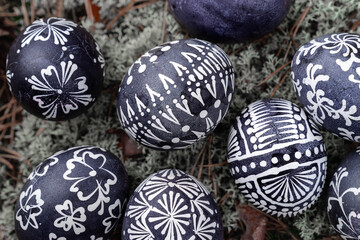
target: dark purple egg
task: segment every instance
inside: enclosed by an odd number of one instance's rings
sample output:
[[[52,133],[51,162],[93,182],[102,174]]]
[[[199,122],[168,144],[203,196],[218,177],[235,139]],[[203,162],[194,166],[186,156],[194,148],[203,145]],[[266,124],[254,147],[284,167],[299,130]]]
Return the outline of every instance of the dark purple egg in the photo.
[[[107,239],[112,233],[120,219],[126,200],[128,183],[126,170],[118,158],[109,152],[97,147],[89,146],[81,146],[59,152],[50,157],[38,166],[30,175],[24,185],[15,208],[15,227],[17,235],[20,240],[47,239],[53,240],[78,239],[94,240],[99,239]]]
[[[321,36],[310,41],[302,46],[296,53],[292,62],[292,77],[294,88],[299,100],[309,115],[314,121],[330,132],[345,139],[356,142],[360,142],[360,47],[360,35],[352,33],[334,33]]]
[[[334,228],[343,239],[360,239],[360,177],[359,179],[360,172],[360,147],[356,151],[350,154],[341,162],[333,176],[329,186],[328,193],[327,211],[329,220]]]
[[[117,105],[119,120],[127,133],[138,142],[148,147],[161,150],[179,149],[184,148],[208,136],[216,127],[226,114],[232,99],[234,88],[234,71],[230,60],[224,51],[214,44],[203,40],[195,39],[184,39],[186,40],[173,41],[157,46],[141,56],[129,69],[123,79],[119,89]]]
[[[99,47],[91,35],[82,27],[71,21],[60,18],[52,17],[46,20],[36,20],[19,35],[11,46],[7,59],[6,76],[13,95],[18,101],[27,111],[40,118],[57,121],[71,119],[86,111],[93,103],[100,94],[102,87],[104,75],[104,59]]]
[[[185,30],[197,37],[206,39],[215,42],[239,42],[248,40],[258,38],[274,30],[283,20],[287,14],[291,4],[291,0],[214,0],[168,0],[170,10],[177,21]]]
[[[327,162],[327,157],[321,134],[313,121],[307,117],[305,112],[296,105],[284,99],[262,99],[251,104],[241,112],[230,131],[228,142],[228,161],[231,173],[242,194],[255,206],[264,212],[281,217],[291,217],[303,212],[315,203],[321,192],[325,181]]]
[[[143,181],[131,196],[125,212],[122,228],[122,239],[125,240],[164,240],[208,240],[212,239],[217,240],[223,240],[223,230],[221,217],[216,203],[211,195],[202,183],[190,175],[176,169],[166,169],[153,174]]]

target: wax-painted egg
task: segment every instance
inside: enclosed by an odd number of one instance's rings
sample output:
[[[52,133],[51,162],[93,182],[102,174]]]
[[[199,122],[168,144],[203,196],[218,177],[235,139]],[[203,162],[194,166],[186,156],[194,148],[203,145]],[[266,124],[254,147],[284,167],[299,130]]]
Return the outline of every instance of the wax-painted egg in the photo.
[[[71,21],[60,18],[52,17],[46,20],[36,20],[19,35],[11,46],[7,59],[6,76],[13,95],[18,101],[27,111],[40,118],[51,120],[65,120],[73,118],[87,110],[93,103],[99,95],[102,88],[104,69],[104,59],[101,53],[98,45],[90,34],[82,27]]]
[[[322,137],[313,121],[307,117],[304,111],[294,104],[286,100],[280,99],[264,99],[251,104],[240,113],[230,132],[228,142],[228,161],[231,173],[242,194],[256,207],[265,212],[277,216],[290,217],[302,212],[308,208],[315,202],[323,188],[327,165],[327,159]]]
[[[329,34],[312,40],[301,47],[296,53],[292,62],[292,77],[295,90],[301,103],[312,118],[320,125],[329,131],[348,140],[360,142],[360,58],[359,54],[360,50],[360,34],[340,33],[338,34]]]
[[[120,86],[118,95],[117,110],[120,121],[126,132],[134,139],[144,145],[155,149],[164,150],[183,148],[207,136],[225,116],[231,101],[234,88],[234,74],[231,62],[227,56],[220,48],[213,44],[202,40],[186,39],[163,44],[154,48],[140,57],[129,69]]]
[[[55,240],[78,239],[86,239],[90,240],[101,239],[107,239],[115,228],[121,216],[127,193],[127,174],[123,165],[117,157],[101,148],[89,146],[82,146],[59,152],[47,159],[34,170],[28,178],[20,194],[15,211],[15,226],[17,235],[20,240],[45,239]]]
[[[238,42],[258,38],[274,30],[283,20],[287,14],[291,4],[291,0],[253,0],[249,1],[237,0],[224,0],[220,1],[214,0],[168,0],[170,10],[177,21],[183,28],[195,36],[217,42]]]
[[[341,162],[333,176],[329,186],[328,193],[327,211],[330,222],[335,229],[343,239],[360,239],[360,200],[359,196],[360,190],[360,148],[357,148],[357,150],[349,155]]]
[[[153,174],[141,183],[130,198],[126,209],[122,227],[122,240],[143,239],[160,239],[183,240],[195,240],[200,239],[219,240],[223,240],[223,233],[221,217],[216,204],[213,198],[203,184],[190,175],[175,169],[166,169]]]

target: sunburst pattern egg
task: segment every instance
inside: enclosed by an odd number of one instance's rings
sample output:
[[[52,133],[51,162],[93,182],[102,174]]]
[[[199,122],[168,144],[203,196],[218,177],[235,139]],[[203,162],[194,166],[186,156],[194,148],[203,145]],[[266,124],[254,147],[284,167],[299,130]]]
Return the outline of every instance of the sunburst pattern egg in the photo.
[[[61,18],[52,17],[45,20],[41,19],[35,21],[30,25],[16,38],[9,51],[7,59],[6,76],[13,95],[25,110],[38,117],[48,120],[67,120],[75,117],[87,110],[94,102],[98,97],[102,88],[104,71],[104,59],[99,47],[91,35],[82,27],[72,21]]]
[[[122,240],[145,239],[198,240],[196,239],[223,240],[223,233],[221,217],[216,204],[211,195],[203,184],[190,175],[176,169],[165,169],[151,175],[141,183],[130,198],[126,209],[122,227]]]
[[[251,104],[243,110],[237,118],[231,129],[228,140],[228,161],[231,173],[240,191],[254,206],[267,213],[281,217],[290,217],[303,212],[313,204],[321,193],[325,180],[327,164],[327,158],[321,134],[313,121],[307,117],[304,111],[294,104],[286,100],[280,99],[262,99]]]
[[[126,171],[123,165],[117,157],[104,149],[92,146],[81,146],[58,152],[44,161],[30,174],[21,191],[16,205],[14,218],[16,232],[19,240],[45,239],[54,240],[76,239],[89,240],[108,239],[116,227],[123,213],[123,209],[126,203],[128,181]]]
[[[213,131],[226,114],[231,101],[234,89],[234,71],[230,60],[223,50],[209,42],[196,39],[184,39],[163,44],[152,49],[143,55],[130,67],[119,88],[117,107],[119,119],[126,132],[138,142],[148,147],[161,150],[177,149],[186,147],[205,137]]]

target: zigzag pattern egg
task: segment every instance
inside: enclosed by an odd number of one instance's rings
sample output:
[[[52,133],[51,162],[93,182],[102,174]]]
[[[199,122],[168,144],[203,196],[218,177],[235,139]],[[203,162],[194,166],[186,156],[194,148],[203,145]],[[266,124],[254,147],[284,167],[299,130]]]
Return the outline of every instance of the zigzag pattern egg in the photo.
[[[325,35],[312,40],[301,47],[294,56],[292,63],[292,75],[293,83],[297,96],[304,108],[308,113],[316,122],[327,130],[350,141],[360,142],[360,35],[349,33],[338,33]]]
[[[307,117],[304,111],[294,104],[286,100],[280,99],[265,99],[250,104],[237,118],[230,132],[228,142],[228,161],[231,173],[242,194],[256,207],[265,212],[277,216],[290,217],[302,212],[309,208],[319,196],[324,184],[327,165],[327,159],[322,137],[313,121]]]
[[[13,95],[17,100],[27,111],[40,118],[57,121],[62,120],[67,120],[75,117],[87,110],[94,102],[100,94],[102,87],[104,75],[104,59],[99,47],[91,35],[82,27],[71,21],[61,18],[52,17],[46,20],[41,19],[35,21],[22,32],[15,40],[10,49],[7,59],[6,76]]]
[[[220,48],[213,44],[202,40],[192,39],[187,39],[166,43],[156,47],[143,55],[130,67],[119,88],[117,107],[119,119],[127,133],[134,139],[140,143],[151,148],[165,150],[183,148],[207,136],[225,116],[231,101],[234,88],[234,74],[231,62],[226,54]]]
[[[124,217],[122,229],[122,240],[145,239],[191,240],[205,239],[210,240],[223,240],[223,233],[221,217],[216,204],[211,195],[202,183],[190,175],[176,169],[166,169],[153,174],[141,183],[130,198]]]
[[[360,233],[359,223],[360,221],[360,200],[359,196],[360,182],[360,148],[357,148],[355,152],[350,153],[340,164],[337,170],[334,174],[329,185],[327,204],[327,211],[330,222],[334,228],[343,239],[359,239]]]
[[[77,239],[92,240],[107,239],[115,229],[123,212],[122,210],[125,205],[128,184],[126,170],[118,158],[109,152],[98,147],[88,146],[81,146],[58,152],[41,163],[30,175],[24,185],[18,200],[15,211],[15,227],[17,235],[20,240],[46,239],[53,240],[64,240]]]

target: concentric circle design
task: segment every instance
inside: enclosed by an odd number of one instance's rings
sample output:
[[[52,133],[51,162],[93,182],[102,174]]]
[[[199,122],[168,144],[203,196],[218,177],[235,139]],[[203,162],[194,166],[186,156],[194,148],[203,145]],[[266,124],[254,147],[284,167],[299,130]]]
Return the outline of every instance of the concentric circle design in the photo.
[[[241,112],[231,130],[228,141],[228,160],[231,172],[240,190],[250,202],[260,209],[268,213],[279,216],[293,216],[306,210],[318,198],[323,187],[326,173],[327,159],[321,135],[312,120],[308,119],[304,111],[294,104],[288,101],[280,99],[264,99],[251,104]]]
[[[119,119],[128,134],[138,142],[148,147],[161,150],[177,149],[186,147],[207,136],[225,116],[232,98],[234,87],[234,72],[230,61],[226,54],[214,44],[202,40],[192,39],[186,39],[167,43],[156,47],[143,55],[130,67],[119,88],[117,107]]]

